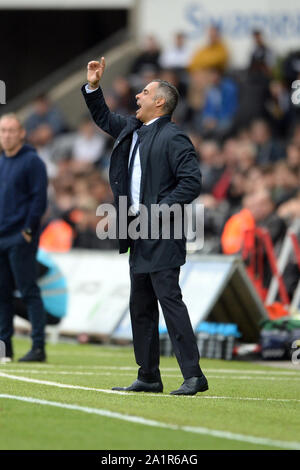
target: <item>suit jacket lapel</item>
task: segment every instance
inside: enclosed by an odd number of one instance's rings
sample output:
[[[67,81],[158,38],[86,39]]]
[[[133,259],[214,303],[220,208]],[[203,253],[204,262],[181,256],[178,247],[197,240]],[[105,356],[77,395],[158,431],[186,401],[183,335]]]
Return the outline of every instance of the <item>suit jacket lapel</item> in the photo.
[[[136,119],[131,120],[133,121],[129,121],[125,128],[122,130],[115,142],[112,151],[114,151],[126,138],[127,136],[131,134],[140,127],[141,127],[143,123],[140,121]]]
[[[140,204],[144,194],[145,185],[145,181],[147,169],[147,165],[148,159],[150,154],[154,139],[161,128],[170,121],[170,117],[171,116],[167,115],[162,117],[158,120],[154,122],[151,126],[153,126],[147,135],[141,140],[140,149],[141,174],[140,195]]]

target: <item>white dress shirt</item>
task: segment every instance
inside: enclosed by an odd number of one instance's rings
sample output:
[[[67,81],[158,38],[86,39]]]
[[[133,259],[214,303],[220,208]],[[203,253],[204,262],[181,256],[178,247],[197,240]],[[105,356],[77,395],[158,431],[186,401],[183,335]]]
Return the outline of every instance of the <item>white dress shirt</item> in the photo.
[[[139,210],[140,193],[141,173],[141,167],[139,146],[138,146],[134,162],[133,170],[132,175],[130,192],[131,196],[131,201],[132,199],[135,215]],[[129,155],[128,167],[129,167],[132,154],[138,135],[136,131],[134,131],[131,145]],[[149,125],[155,121],[160,118],[157,117],[146,123],[143,125]]]

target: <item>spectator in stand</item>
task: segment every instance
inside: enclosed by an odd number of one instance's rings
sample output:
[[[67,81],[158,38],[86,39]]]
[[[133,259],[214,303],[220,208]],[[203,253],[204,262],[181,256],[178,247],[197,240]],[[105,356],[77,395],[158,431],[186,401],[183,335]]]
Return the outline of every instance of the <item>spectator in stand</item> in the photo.
[[[287,84],[288,87],[292,87],[291,86],[294,80],[300,79],[300,49],[296,49],[298,50],[294,50],[287,55],[283,61],[282,66],[282,71],[284,79]]]
[[[286,154],[286,158],[287,164],[290,169],[296,173],[298,173],[300,169],[300,145],[298,145],[292,142],[290,142],[287,147]]]
[[[267,229],[271,238],[274,247],[275,253],[279,251],[280,246],[286,233],[286,223],[275,211],[275,205],[270,193],[268,190],[263,190],[245,198],[244,206],[249,209],[254,219],[256,225]],[[270,267],[266,253],[264,251],[263,263],[264,269],[263,282],[265,287],[268,287],[271,280],[272,274],[271,267]]]
[[[184,81],[180,81],[180,76],[175,69],[162,69],[159,75],[159,78],[170,83],[176,87],[179,93],[180,97],[177,107],[173,115],[173,121],[177,124],[182,127],[186,127],[188,109],[187,104],[185,99],[186,91],[186,86]]]
[[[203,110],[198,113],[195,117],[199,131],[205,136],[213,137],[218,139],[223,137],[230,131],[237,108],[238,100],[237,86],[233,80],[224,76],[219,69],[215,68],[209,70],[209,86],[205,94]]]
[[[222,249],[225,254],[233,254],[241,252],[246,241],[248,248],[252,248],[254,241],[249,245],[249,238],[246,238],[246,233],[251,230],[256,226],[261,226],[268,230],[273,243],[275,246],[281,243],[286,233],[286,225],[283,219],[278,216],[275,211],[275,205],[268,190],[263,189],[258,192],[246,196],[243,200],[243,209],[238,213],[233,215],[226,223],[222,234]],[[272,275],[266,254],[265,252],[263,264],[264,268],[264,277],[263,281],[266,288],[268,286]]]
[[[78,215],[74,225],[75,231],[75,236],[73,244],[73,248],[96,249],[102,249],[106,250],[113,249],[117,249],[118,245],[118,241],[113,239],[108,238],[103,240],[99,239],[96,232],[97,225],[103,217],[100,217],[96,215],[97,204],[94,198],[85,197],[87,198],[81,200],[78,206],[79,218]]]
[[[223,177],[226,171],[224,155],[221,151],[219,146],[216,141],[210,140],[206,140],[199,145],[200,163],[200,169],[202,176],[202,194],[198,197],[197,202],[203,204],[205,207],[205,221],[204,219],[205,233],[213,235],[220,235],[220,230],[224,223],[227,212],[227,205],[222,204],[224,192]],[[228,186],[225,181],[226,188]]]
[[[261,191],[265,189],[269,190],[271,194],[273,200],[273,192],[275,184],[274,170],[273,165],[259,166],[256,165],[249,168],[247,172],[244,172],[246,179],[244,189],[245,194],[254,194]]]
[[[201,143],[199,147],[200,161],[200,169],[202,176],[202,194],[206,194],[211,192],[214,185],[221,175],[221,171],[216,167],[217,156],[220,151],[218,144],[214,141],[210,140],[206,140]]]
[[[267,106],[272,108],[272,112],[274,112],[274,106],[273,102],[278,103],[278,89],[270,87],[270,71],[273,64],[272,54],[265,44],[262,35],[260,31],[254,31],[253,36],[255,45],[249,60],[249,66],[243,73],[239,73],[238,79],[239,81],[239,107],[236,118],[236,122],[238,126],[246,127],[255,119],[264,118],[270,114],[270,108],[267,112]],[[283,106],[281,101],[280,106]]]
[[[96,233],[96,226],[100,219],[96,214],[96,209],[100,203],[112,202],[112,193],[108,183],[98,169],[91,167],[82,168],[80,172],[74,170],[73,166],[61,166],[60,171],[52,182],[52,190],[50,198],[49,210],[47,214],[46,226],[41,238],[44,248],[50,251],[67,251],[73,246],[88,249],[115,249],[117,246],[117,242],[112,240],[99,240]]]
[[[278,241],[282,240],[285,234],[286,228],[284,221],[276,214],[275,209],[275,204],[271,197],[271,193],[267,189],[263,189],[257,192],[246,196],[242,205],[249,210],[254,218],[256,225],[266,228],[269,232],[273,242],[275,245]]]
[[[217,68],[223,71],[226,67],[228,62],[229,56],[227,48],[221,37],[220,32],[218,27],[214,25],[211,25],[208,31],[208,41],[206,45],[200,48],[194,53],[188,66],[188,71],[191,73],[196,72],[200,70],[212,68]]]
[[[49,99],[46,95],[39,95],[33,103],[33,111],[28,117],[25,123],[25,127],[27,132],[27,137],[30,142],[33,145],[38,147],[47,144],[55,136],[66,130],[65,122],[60,111],[56,107],[52,105]]]
[[[107,138],[104,133],[98,131],[95,125],[88,115],[82,118],[82,119],[79,125],[77,133],[74,137],[72,152],[73,168],[76,170],[84,170],[91,167],[95,164],[100,161],[104,151]]]
[[[238,153],[237,160],[237,166],[240,171],[245,172],[249,171],[255,164],[256,158],[256,150],[254,145],[250,142],[241,142],[238,144],[238,148],[237,153]]]
[[[275,170],[274,165],[270,164],[268,164],[259,167],[260,170],[262,175],[263,186],[271,192],[272,198],[275,202],[275,198],[273,196],[275,185],[276,184],[275,179]]]
[[[229,138],[224,142],[223,146],[218,155],[218,165],[220,177],[219,178],[212,189],[212,193],[215,199],[219,201],[224,201],[231,198],[233,202],[235,197],[233,193],[239,192],[237,188],[239,179],[242,177],[243,170],[239,169],[239,148],[242,143],[238,142],[236,138]]]
[[[247,173],[237,170],[231,176],[230,184],[227,191],[226,198],[229,204],[228,211],[228,215],[229,217],[242,209],[242,202],[245,195],[245,190],[247,182],[248,177]]]
[[[142,51],[134,61],[131,68],[131,74],[138,74],[144,69],[150,67],[154,68],[157,72],[159,69],[159,58],[161,53],[159,44],[156,39],[153,35],[146,36],[144,47]]]
[[[294,126],[291,137],[291,142],[294,144],[299,146],[300,148],[300,124],[296,124],[298,125]]]
[[[229,138],[224,142],[222,150],[220,149],[218,160],[219,177],[212,189],[212,193],[216,201],[220,202],[227,200],[234,205],[232,208],[235,212],[236,198],[239,198],[239,188],[240,181],[244,176],[242,171],[238,169],[239,151],[239,147],[240,143],[235,138]],[[230,207],[229,209],[229,215],[230,213]]]
[[[187,67],[188,65],[191,54],[190,48],[186,42],[186,37],[184,33],[179,32],[174,35],[174,44],[170,47],[163,50],[159,58],[159,63],[162,69],[173,69],[181,71]]]
[[[250,129],[249,127],[245,127],[241,126],[237,131],[237,137],[238,143],[246,142],[247,143],[252,143],[252,140],[250,134]]]
[[[253,39],[254,43],[254,47],[250,59],[249,68],[253,70],[254,69],[258,70],[264,74],[269,76],[271,74],[271,70],[274,65],[274,57],[273,53],[270,48],[266,44],[262,32],[259,30],[254,30],[252,34]]]
[[[160,71],[159,78],[167,81],[173,85],[177,88],[179,93],[182,100],[183,102],[185,98],[187,90],[186,84],[184,80],[182,82],[181,77],[181,76],[176,69],[172,69],[168,68],[170,69],[163,69]]]
[[[57,169],[56,164],[53,158],[53,150],[54,138],[67,129],[61,113],[56,107],[52,105],[50,101],[46,95],[39,95],[33,103],[33,111],[28,117],[25,122],[25,126],[27,133],[27,138],[30,144],[32,144],[37,150],[41,159],[43,160],[46,165],[48,177],[53,178],[56,174]]]
[[[284,158],[285,153],[283,145],[278,141],[272,138],[270,128],[267,122],[261,119],[258,119],[252,123],[251,128],[251,138],[256,147],[257,151],[257,163],[261,165],[262,164],[274,163],[280,159]]]
[[[124,77],[119,76],[114,79],[112,86],[111,94],[115,97],[116,103],[116,112],[126,114],[134,113],[136,109],[135,93],[133,91],[130,83],[128,79]]]
[[[290,223],[295,219],[299,219],[300,217],[300,191],[298,191],[297,194],[286,202],[280,205],[277,211],[278,215],[283,218],[289,223]]]
[[[274,194],[274,198],[278,206],[279,205],[287,201],[295,196],[299,188],[299,178],[298,174],[294,170],[290,169],[286,161],[282,160],[275,165],[274,172],[275,183]]]
[[[265,106],[268,120],[271,126],[273,134],[282,138],[286,135],[291,118],[291,102],[290,95],[288,91],[282,82],[277,80],[273,80],[270,84],[269,88],[270,92],[270,96],[266,101]]]
[[[240,143],[236,137],[231,137],[227,139],[226,139],[223,144],[222,149],[223,156],[226,168],[228,168],[232,174],[236,168],[237,168],[239,144]]]
[[[148,65],[144,65],[139,74],[133,75],[131,75],[130,80],[133,89],[135,94],[137,94],[150,82],[158,78],[159,72],[156,66],[149,64]]]

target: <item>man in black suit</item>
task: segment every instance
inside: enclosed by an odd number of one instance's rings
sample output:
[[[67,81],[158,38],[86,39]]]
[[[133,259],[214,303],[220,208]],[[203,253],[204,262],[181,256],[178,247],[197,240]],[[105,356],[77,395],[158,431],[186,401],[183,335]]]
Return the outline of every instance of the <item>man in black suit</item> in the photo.
[[[100,62],[94,61],[88,63],[87,77],[88,83],[82,87],[82,92],[92,116],[97,125],[116,139],[112,152],[109,176],[117,210],[118,224],[121,228],[121,220],[128,216],[121,207],[119,196],[128,196],[129,222],[139,215],[141,204],[151,212],[151,206],[156,204],[160,208],[176,204],[180,207],[190,203],[199,195],[201,187],[201,176],[195,150],[189,139],[171,120],[171,116],[177,104],[178,94],[176,88],[167,82],[159,80],[152,81],[136,96],[138,108],[135,117],[124,117],[109,111],[99,84],[105,68],[105,61],[102,57]],[[135,357],[139,367],[137,380],[128,387],[114,387],[115,390],[154,392],[162,392],[163,388],[159,368],[158,300],[161,306],[175,354],[185,381],[179,389],[170,393],[178,395],[193,395],[208,389],[207,381],[199,365],[199,353],[187,309],[183,302],[179,282],[180,266],[185,263],[186,251],[186,240],[184,234],[178,239],[174,234],[175,228],[175,215],[170,224],[170,238],[164,238],[160,229],[158,236],[146,239],[142,237],[134,240],[127,230],[127,237],[121,238],[119,233],[120,253],[126,253],[130,247],[130,276],[131,280],[130,309]]]

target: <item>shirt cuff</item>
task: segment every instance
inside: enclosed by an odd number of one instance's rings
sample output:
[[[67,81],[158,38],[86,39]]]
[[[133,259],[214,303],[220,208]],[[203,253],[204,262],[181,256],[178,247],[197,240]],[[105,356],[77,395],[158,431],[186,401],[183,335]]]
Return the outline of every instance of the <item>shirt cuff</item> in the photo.
[[[86,84],[85,89],[86,93],[91,93],[99,89],[99,87],[95,89],[90,89],[88,86],[88,84]]]

